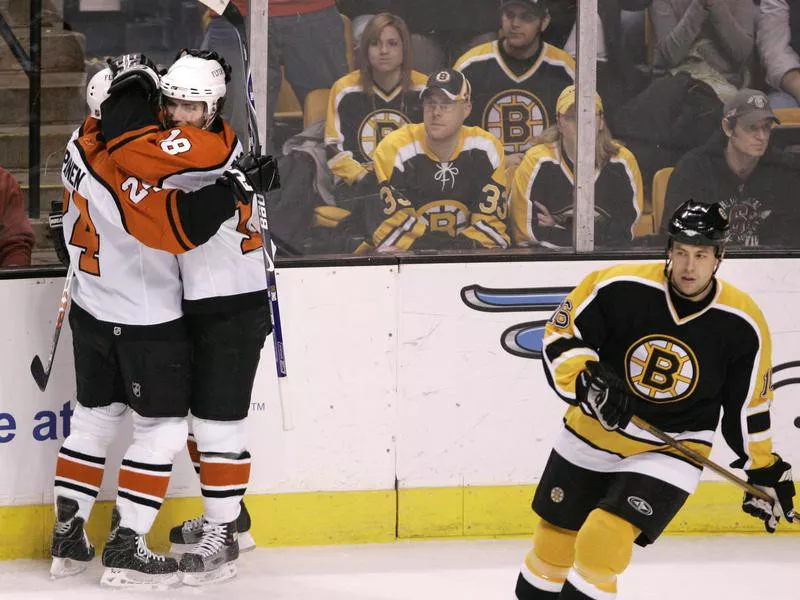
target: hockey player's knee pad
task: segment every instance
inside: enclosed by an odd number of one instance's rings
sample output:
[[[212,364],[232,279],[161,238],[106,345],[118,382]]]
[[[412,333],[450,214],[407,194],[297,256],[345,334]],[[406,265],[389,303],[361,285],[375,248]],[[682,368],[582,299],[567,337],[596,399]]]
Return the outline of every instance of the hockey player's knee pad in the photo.
[[[533,538],[534,548],[529,556],[533,555],[546,564],[559,568],[568,569],[572,566],[575,554],[575,541],[578,532],[560,528],[542,519],[536,527]]]
[[[247,444],[247,436],[245,426],[245,420],[229,421],[216,421],[192,417],[192,426],[197,448],[200,453],[234,453],[238,454],[245,451]]]
[[[159,418],[143,417],[134,413],[133,418],[133,444],[152,455],[154,460],[159,462],[164,461],[172,463],[175,457],[185,446],[188,433],[188,426],[187,419],[182,417],[169,417]]]
[[[575,545],[575,567],[582,577],[591,583],[603,589],[607,586],[615,588],[617,575],[623,572],[631,560],[634,542],[639,533],[638,529],[627,521],[602,509],[595,509],[590,514],[578,533]]]
[[[122,403],[112,403],[107,406],[90,408],[77,404],[70,420],[70,431],[69,438],[73,443],[79,440],[81,444],[89,444],[96,451],[102,450],[103,455],[107,448],[116,437],[127,412],[127,406]]]

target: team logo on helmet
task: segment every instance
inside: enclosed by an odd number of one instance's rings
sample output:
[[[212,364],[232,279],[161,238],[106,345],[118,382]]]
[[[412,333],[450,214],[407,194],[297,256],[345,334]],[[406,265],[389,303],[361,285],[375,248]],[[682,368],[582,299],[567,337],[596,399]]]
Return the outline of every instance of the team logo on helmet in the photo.
[[[510,89],[502,92],[494,96],[487,104],[482,117],[483,128],[502,141],[505,151],[510,154],[523,152],[532,146],[534,140],[549,124],[547,113],[541,100],[534,94],[528,91],[520,89]]]
[[[410,122],[403,114],[398,111],[392,110],[378,110],[370,113],[366,116],[359,127],[357,137],[361,153],[367,158],[372,159],[375,150],[378,144],[389,134]]]
[[[690,395],[696,386],[699,375],[698,362],[692,350],[682,342],[669,336],[661,335],[649,335],[638,340],[628,350],[625,361],[627,378],[637,396],[654,403],[667,403],[679,401]]]

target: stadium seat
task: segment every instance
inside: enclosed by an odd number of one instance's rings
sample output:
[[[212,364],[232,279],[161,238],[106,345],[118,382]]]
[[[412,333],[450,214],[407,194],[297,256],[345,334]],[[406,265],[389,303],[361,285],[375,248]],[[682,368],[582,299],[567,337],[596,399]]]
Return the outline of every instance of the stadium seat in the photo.
[[[665,200],[669,178],[675,168],[672,167],[663,168],[656,172],[653,179],[652,194],[653,216],[653,231],[658,232],[661,226],[665,204]]]
[[[326,88],[312,90],[308,95],[305,100],[303,112],[303,128],[305,129],[315,122],[326,119],[327,108],[329,97],[330,89]]]
[[[649,212],[645,211],[640,216],[635,225],[634,234],[635,237],[641,237],[655,233],[653,225],[654,221],[653,214]]]
[[[800,125],[800,108],[778,108],[773,111],[781,123],[781,126],[796,126]]]

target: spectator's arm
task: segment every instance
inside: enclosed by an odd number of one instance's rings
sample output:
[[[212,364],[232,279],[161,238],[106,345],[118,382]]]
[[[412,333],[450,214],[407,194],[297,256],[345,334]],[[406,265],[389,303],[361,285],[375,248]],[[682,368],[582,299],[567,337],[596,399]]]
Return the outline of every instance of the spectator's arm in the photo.
[[[479,200],[477,204],[477,209],[472,212],[470,219],[471,225],[463,230],[460,235],[470,240],[474,243],[484,248],[509,248],[510,242],[505,221],[508,215],[506,192],[506,164],[503,147],[499,140],[495,140],[494,155],[498,158],[491,165],[494,169],[488,177],[479,182],[480,188]]]
[[[24,210],[23,196],[20,187],[11,174],[4,170],[0,169],[0,267],[29,266],[31,261],[31,251],[35,242],[35,236]]]
[[[529,246],[537,241],[533,231],[535,215],[533,198],[529,196],[528,189],[532,190],[534,173],[537,161],[532,152],[528,151],[525,155],[518,168],[515,170],[511,187],[511,214],[510,221],[514,246]]]
[[[774,89],[782,89],[791,94],[800,101],[800,75],[797,70],[800,69],[800,57],[790,46],[789,6],[786,0],[762,0],[761,4],[757,40],[759,49],[766,72],[766,82]]]
[[[325,144],[329,167],[334,175],[340,178],[350,185],[355,184],[367,175],[367,169],[357,160],[353,157],[353,153],[344,149],[345,134],[343,130],[339,108],[341,100],[346,93],[344,81],[346,77],[336,82],[330,92],[325,125]]]
[[[705,5],[705,0],[693,0],[682,16],[669,0],[653,0],[652,20],[656,44],[655,51],[656,55],[655,60],[657,65],[668,67],[675,67],[683,61],[700,33],[709,13]]]
[[[743,65],[752,55],[755,39],[756,9],[751,0],[706,0],[710,15],[710,20],[715,30],[722,49],[727,57],[737,66]]]

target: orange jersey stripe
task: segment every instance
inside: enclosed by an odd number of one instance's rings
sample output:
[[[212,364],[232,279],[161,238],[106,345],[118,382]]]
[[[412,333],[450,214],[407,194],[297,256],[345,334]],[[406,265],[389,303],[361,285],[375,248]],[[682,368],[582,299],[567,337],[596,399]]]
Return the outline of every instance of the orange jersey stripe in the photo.
[[[123,466],[120,468],[119,477],[119,488],[123,488],[143,494],[155,497],[163,498],[166,494],[169,482],[169,475],[165,476],[151,475],[129,470]]]
[[[200,475],[201,485],[213,487],[239,485],[246,486],[249,480],[251,466],[249,460],[245,463],[218,463],[206,462],[201,460],[201,468]]]
[[[197,448],[197,443],[192,439],[187,439],[187,448],[189,453],[190,459],[192,463],[196,464],[200,462],[200,454]]]
[[[75,462],[64,456],[59,456],[57,460],[56,471],[56,477],[81,482],[94,487],[98,487],[101,485],[104,469],[100,466],[92,466],[85,464]]]

